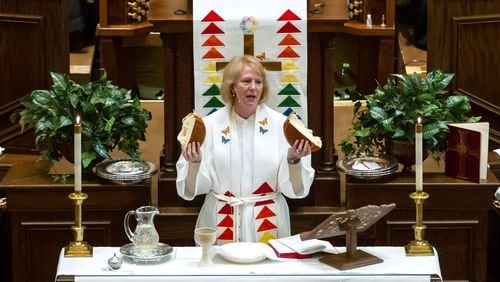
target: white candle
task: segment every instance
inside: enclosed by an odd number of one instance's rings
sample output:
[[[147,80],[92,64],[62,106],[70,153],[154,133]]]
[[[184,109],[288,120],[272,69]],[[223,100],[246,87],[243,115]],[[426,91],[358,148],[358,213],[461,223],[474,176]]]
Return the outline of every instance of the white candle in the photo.
[[[74,166],[75,192],[81,192],[82,178],[82,173],[81,150],[81,122],[79,114],[76,118],[76,121],[74,125]]]
[[[422,144],[422,126],[420,116],[417,121],[417,123],[415,127],[415,159],[416,183],[416,191],[418,192],[422,192],[423,190],[423,175],[422,154],[423,147]]]

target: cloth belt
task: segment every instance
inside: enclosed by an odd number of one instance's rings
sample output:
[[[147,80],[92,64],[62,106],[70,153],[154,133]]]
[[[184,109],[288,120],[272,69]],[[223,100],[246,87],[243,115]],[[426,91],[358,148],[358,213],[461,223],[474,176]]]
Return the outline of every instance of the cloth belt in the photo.
[[[239,220],[239,215],[241,211],[241,206],[245,204],[256,203],[256,202],[265,201],[277,198],[278,194],[277,192],[273,192],[262,195],[246,197],[238,197],[221,195],[214,192],[210,190],[210,194],[220,200],[225,202],[230,205],[233,209],[233,219],[234,241],[239,243],[239,224],[238,226]]]

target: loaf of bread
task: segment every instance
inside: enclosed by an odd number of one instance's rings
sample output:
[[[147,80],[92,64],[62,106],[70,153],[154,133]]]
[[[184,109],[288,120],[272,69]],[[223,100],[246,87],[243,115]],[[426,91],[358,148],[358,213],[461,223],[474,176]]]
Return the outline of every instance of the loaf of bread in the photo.
[[[201,144],[203,144],[206,134],[206,129],[203,121],[201,117],[196,113],[192,112],[185,116],[182,120],[182,127],[176,139],[180,142],[182,149],[185,149],[187,145],[191,142],[198,142]]]
[[[291,113],[288,117],[284,124],[284,133],[287,140],[292,147],[294,143],[297,139],[298,140],[304,139],[309,141],[311,149],[311,152],[315,152],[319,150],[322,146],[322,141],[320,137],[314,136],[312,130],[308,129],[298,118],[295,113]]]

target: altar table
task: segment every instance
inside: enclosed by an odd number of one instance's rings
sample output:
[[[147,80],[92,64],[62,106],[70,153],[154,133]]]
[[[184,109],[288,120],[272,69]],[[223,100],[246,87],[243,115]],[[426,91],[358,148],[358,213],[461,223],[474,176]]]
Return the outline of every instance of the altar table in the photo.
[[[166,260],[158,264],[135,264],[124,259],[121,269],[111,270],[106,261],[115,254],[120,256],[119,247],[94,247],[93,257],[83,258],[64,257],[64,250],[61,250],[55,282],[70,281],[88,282],[93,281],[221,281],[285,281],[289,282],[300,281],[423,281],[441,281],[441,274],[438,256],[429,256],[407,257],[403,247],[363,247],[359,248],[384,260],[383,263],[342,271],[322,263],[318,259],[322,254],[309,259],[267,260],[253,264],[234,264],[223,259],[220,255],[215,255],[213,266],[197,267],[201,254],[201,247],[176,247]],[[339,252],[344,252],[346,248],[337,248]]]

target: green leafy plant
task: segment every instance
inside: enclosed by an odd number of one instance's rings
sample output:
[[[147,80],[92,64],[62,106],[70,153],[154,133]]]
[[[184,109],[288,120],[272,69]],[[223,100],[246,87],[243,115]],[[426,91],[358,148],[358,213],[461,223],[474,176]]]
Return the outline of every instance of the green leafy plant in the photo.
[[[347,155],[351,154],[370,153],[375,151],[384,152],[384,139],[406,140],[414,145],[415,131],[416,118],[421,118],[423,126],[423,140],[424,146],[438,161],[440,153],[445,150],[445,140],[448,129],[448,123],[465,122],[477,122],[481,117],[466,117],[471,108],[470,103],[467,97],[462,95],[447,95],[446,89],[453,78],[454,74],[444,73],[439,70],[433,70],[425,78],[415,73],[411,75],[393,74],[384,86],[378,85],[373,94],[365,96],[367,106],[363,108],[361,100],[356,100],[354,105],[352,127],[349,135],[343,139],[340,144],[343,153]]]
[[[19,113],[19,121],[23,131],[28,126],[33,126],[35,131],[35,142],[42,155],[53,161],[59,161],[63,155],[71,158],[73,153],[74,125],[76,116],[80,115],[82,122],[82,164],[85,169],[95,160],[104,158],[111,159],[110,152],[116,147],[134,159],[140,158],[139,145],[138,140],[145,141],[146,121],[151,120],[151,112],[141,107],[140,100],[136,97],[132,99],[130,90],[122,89],[112,84],[105,73],[96,81],[83,84],[79,84],[69,79],[67,74],[50,72],[53,84],[51,90],[35,90],[23,98],[22,103],[25,109]]]

